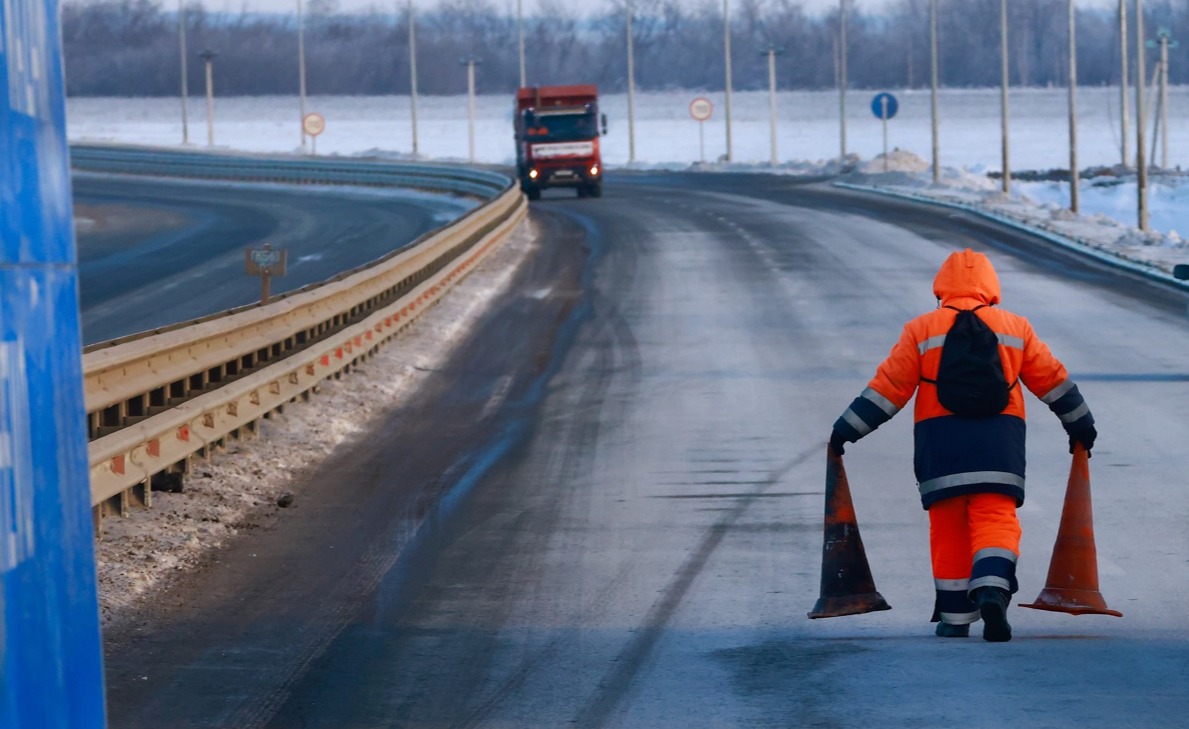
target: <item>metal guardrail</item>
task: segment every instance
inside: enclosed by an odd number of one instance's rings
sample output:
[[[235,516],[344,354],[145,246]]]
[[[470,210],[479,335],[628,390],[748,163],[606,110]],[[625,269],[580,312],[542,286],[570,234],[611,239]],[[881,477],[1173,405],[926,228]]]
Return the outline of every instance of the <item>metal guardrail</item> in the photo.
[[[85,352],[83,365],[92,496],[97,528],[104,513],[123,512],[134,504],[150,505],[153,486],[175,487],[193,457],[203,455],[299,397],[307,397],[321,380],[341,375],[397,334],[487,255],[525,216],[528,205],[509,177],[480,171],[433,167],[439,174],[436,190],[486,189],[489,201],[445,228],[429,234],[387,258],[262,306],[247,307],[164,330],[93,346]],[[239,169],[234,161],[243,160],[246,179],[262,179],[278,170],[305,175],[302,181],[346,183],[356,163],[327,162],[220,156],[185,169],[206,177],[220,171],[228,179]],[[135,174],[156,174],[169,159],[208,155],[131,151],[125,158],[114,148],[88,158],[91,148],[71,151],[86,169],[99,170],[105,158],[120,172],[136,168]],[[403,171],[403,166],[368,163],[360,174],[364,180],[427,179],[418,165],[416,174]]]
[[[491,198],[509,187],[509,177],[500,173],[450,166],[317,157],[278,158],[258,155],[93,145],[71,146],[71,167],[83,171],[207,179],[229,179],[245,181],[309,184],[339,184],[395,187],[462,194]]]

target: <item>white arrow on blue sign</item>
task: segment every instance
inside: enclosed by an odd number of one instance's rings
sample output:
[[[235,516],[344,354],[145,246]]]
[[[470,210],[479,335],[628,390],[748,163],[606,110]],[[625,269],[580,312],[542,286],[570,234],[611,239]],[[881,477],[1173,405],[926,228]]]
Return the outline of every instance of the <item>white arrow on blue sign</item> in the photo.
[[[874,96],[871,108],[876,118],[885,120],[893,118],[896,114],[898,110],[898,103],[896,97],[886,92],[882,92]]]

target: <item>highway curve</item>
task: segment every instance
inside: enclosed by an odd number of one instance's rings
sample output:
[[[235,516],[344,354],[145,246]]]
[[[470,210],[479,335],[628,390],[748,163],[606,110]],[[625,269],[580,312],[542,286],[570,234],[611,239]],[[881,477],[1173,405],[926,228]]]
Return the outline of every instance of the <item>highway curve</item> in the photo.
[[[323,186],[314,188],[222,182],[205,182],[79,173],[72,178],[76,211],[83,335],[87,344],[178,323],[260,300],[261,279],[245,274],[245,248],[269,245],[288,250],[287,274],[269,282],[273,295],[332,277],[403,247],[427,231],[441,227],[476,204],[471,200],[387,190]]]
[[[1189,348],[1184,296],[1071,257],[1036,240],[968,216],[782,178],[658,173],[609,177],[602,200],[548,196],[532,209],[549,242],[470,340],[422,393],[354,451],[340,453],[309,477],[298,496],[311,507],[285,513],[273,528],[244,537],[124,630],[106,637],[112,727],[274,727],[280,729],[379,727],[1146,727],[1178,724],[1189,709],[1189,540],[1184,447],[1189,435]],[[1099,573],[1105,599],[1126,617],[1071,616],[1012,608],[1016,639],[1005,644],[933,638],[927,527],[912,478],[910,412],[848,449],[846,458],[858,519],[877,586],[893,611],[810,622],[819,587],[826,436],[833,421],[865,384],[908,318],[933,306],[931,280],[944,255],[964,245],[988,251],[1000,271],[1005,305],[1027,315],[1081,384],[1102,433],[1091,464]],[[1030,400],[1029,483],[1018,602],[1030,601],[1043,588],[1070,465],[1063,432],[1044,406]],[[499,410],[484,408],[500,382],[511,384]]]

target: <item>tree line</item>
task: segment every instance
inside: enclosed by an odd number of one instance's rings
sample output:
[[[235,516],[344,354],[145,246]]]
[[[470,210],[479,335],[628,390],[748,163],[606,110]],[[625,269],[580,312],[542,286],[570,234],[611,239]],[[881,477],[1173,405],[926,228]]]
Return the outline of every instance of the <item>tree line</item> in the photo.
[[[67,93],[73,96],[164,96],[179,92],[179,10],[151,0],[68,0],[61,6]],[[334,0],[310,0],[303,23],[308,94],[367,95],[409,94],[409,13],[405,9],[344,14]],[[809,14],[798,0],[736,0],[731,20],[733,87],[739,90],[768,88],[767,49],[778,48],[777,75],[780,89],[826,89],[838,85],[840,12]],[[414,15],[419,93],[446,95],[466,92],[463,58],[479,61],[476,84],[479,93],[505,93],[519,85],[518,24],[496,0],[446,0],[434,9]],[[219,95],[297,94],[298,87],[298,29],[295,14],[213,13],[198,2],[187,2],[184,17],[191,93],[201,93],[204,76],[199,51],[214,50]],[[594,83],[610,93],[627,88],[626,34],[627,0],[614,0],[599,15],[582,15],[566,0],[546,0],[524,22],[528,84]],[[690,7],[678,0],[633,0],[633,41],[637,89],[723,89],[725,81],[723,3],[707,0]],[[857,88],[913,88],[930,84],[929,0],[899,0],[876,15],[852,8],[846,15],[848,84]],[[1000,0],[939,0],[939,63],[941,84],[948,87],[998,86],[1000,78]],[[1036,87],[1065,85],[1068,74],[1068,0],[1010,0],[1008,38],[1012,85]],[[1120,77],[1118,26],[1114,13],[1098,10],[1077,11],[1078,79],[1083,86],[1117,84]],[[1189,83],[1189,4],[1181,0],[1147,0],[1144,21],[1150,38],[1163,26],[1181,43],[1169,52],[1171,82]],[[1135,48],[1133,10],[1129,46]],[[1155,51],[1149,51],[1148,70],[1154,66]]]

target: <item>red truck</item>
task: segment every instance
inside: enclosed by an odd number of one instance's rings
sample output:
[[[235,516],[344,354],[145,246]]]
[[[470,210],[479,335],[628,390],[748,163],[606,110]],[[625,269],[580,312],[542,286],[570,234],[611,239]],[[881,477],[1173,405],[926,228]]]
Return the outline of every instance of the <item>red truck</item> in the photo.
[[[521,87],[516,94],[515,129],[518,174],[521,188],[530,200],[539,199],[541,190],[548,187],[571,187],[576,189],[579,197],[597,197],[601,195],[602,175],[599,136],[606,133],[606,115],[599,115],[597,89],[594,85]]]

